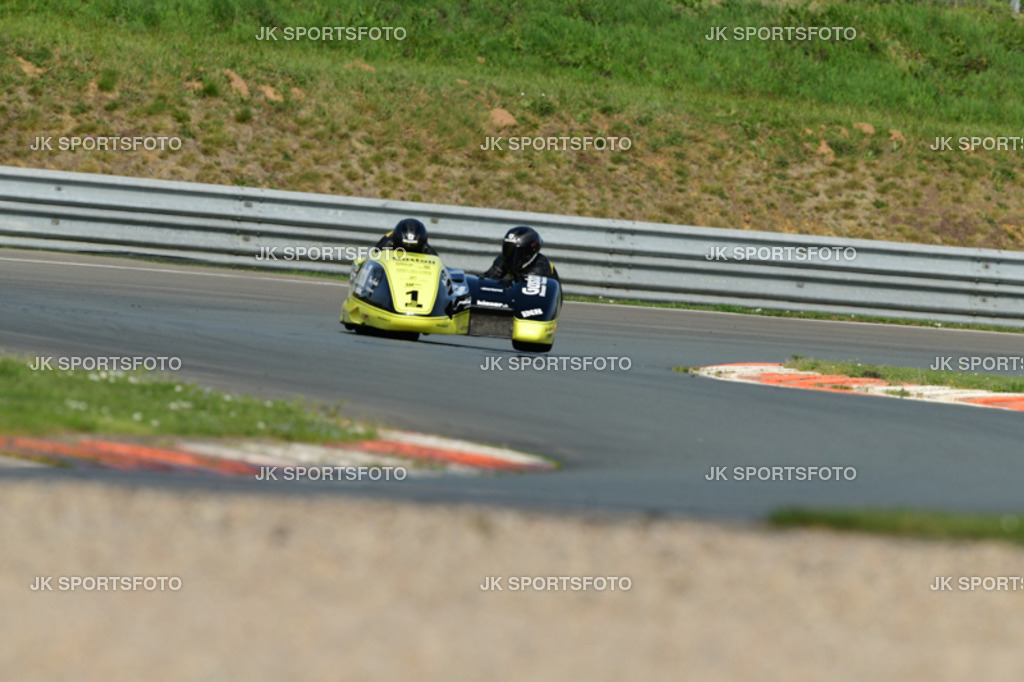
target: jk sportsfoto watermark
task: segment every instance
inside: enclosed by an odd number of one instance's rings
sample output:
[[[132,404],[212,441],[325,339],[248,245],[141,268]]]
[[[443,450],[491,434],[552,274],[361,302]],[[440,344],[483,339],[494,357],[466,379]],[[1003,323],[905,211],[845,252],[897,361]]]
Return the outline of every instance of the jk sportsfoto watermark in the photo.
[[[814,466],[737,466],[732,468],[731,473],[728,467],[710,466],[704,478],[709,481],[800,481],[804,482],[815,481],[830,481],[834,482],[855,480],[857,476],[855,467],[843,466],[820,467]]]
[[[934,362],[928,368],[932,370],[961,371],[975,371],[979,370],[990,371],[1017,371],[1024,370],[1024,356],[936,356]]]
[[[512,576],[507,578],[507,583],[504,576],[486,576],[483,583],[479,587],[483,591],[629,591],[632,586],[632,581],[629,577],[607,576]]]
[[[626,151],[632,148],[633,143],[630,137],[594,137],[586,136],[582,137],[574,136],[521,137],[487,136],[484,143],[478,147],[484,151],[525,151],[530,149],[542,151]]]
[[[271,247],[261,246],[259,252],[253,257],[258,261],[339,261],[343,262],[369,258],[381,260],[404,260],[407,254],[405,248],[383,249],[375,247],[360,247],[342,246],[332,247]]]
[[[955,576],[936,576],[933,583],[929,585],[929,589],[935,591],[1024,591],[1024,577],[1018,576],[960,576],[953,582]]]
[[[487,356],[479,368],[485,371],[523,371],[527,370],[540,371],[628,371],[632,364],[631,359],[627,357],[611,356],[555,356],[514,356],[510,357],[500,356]]]
[[[322,41],[339,41],[343,40],[354,41],[370,40],[375,41],[406,40],[407,32],[404,27],[330,26],[288,26],[284,27],[272,26],[261,26],[259,31],[255,36],[255,40],[268,41],[274,41],[282,39],[286,41],[299,40]]]
[[[129,151],[133,152],[141,150],[152,151],[179,151],[182,147],[182,141],[180,137],[152,136],[137,136],[133,137],[121,136],[63,136],[58,138],[37,136],[29,148],[34,151]]]
[[[29,366],[30,370],[37,371],[57,370],[64,371],[82,370],[89,371],[137,371],[142,369],[152,371],[177,371],[181,369],[183,363],[179,357],[157,356],[79,356],[47,357],[37,356]]]
[[[857,256],[857,250],[852,247],[824,247],[812,246],[808,247],[752,246],[726,246],[710,245],[704,259],[711,261],[756,261],[760,262],[841,261],[853,261]]]
[[[736,26],[732,27],[726,26],[710,26],[708,34],[704,36],[705,40],[712,41],[727,41],[731,39],[738,41],[751,41],[755,40],[766,41],[786,40],[809,41],[813,40],[828,41],[851,41],[857,39],[857,31],[854,27],[829,26]]]
[[[55,581],[53,576],[37,576],[30,587],[32,591],[116,591],[178,591],[184,586],[180,577],[154,576],[58,576]]]
[[[407,468],[386,466],[380,467],[354,466],[314,466],[310,467],[300,466],[260,466],[260,472],[253,477],[260,481],[297,481],[301,480],[322,481],[404,481],[408,475]]]
[[[933,151],[975,151],[979,149],[986,151],[1024,151],[1024,137],[990,136],[983,137],[973,136],[971,137],[958,137],[954,146],[953,137],[936,137],[934,143],[928,148]]]

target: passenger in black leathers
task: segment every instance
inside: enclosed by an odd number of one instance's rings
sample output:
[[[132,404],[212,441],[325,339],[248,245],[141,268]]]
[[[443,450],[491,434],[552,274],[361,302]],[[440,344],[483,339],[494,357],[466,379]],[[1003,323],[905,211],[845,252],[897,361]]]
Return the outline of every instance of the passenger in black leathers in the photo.
[[[514,281],[523,279],[528,275],[548,277],[559,280],[557,271],[548,259],[540,253],[543,241],[535,229],[523,226],[510,229],[506,234],[502,244],[502,253],[494,261],[490,268],[480,276],[495,279],[508,279]]]

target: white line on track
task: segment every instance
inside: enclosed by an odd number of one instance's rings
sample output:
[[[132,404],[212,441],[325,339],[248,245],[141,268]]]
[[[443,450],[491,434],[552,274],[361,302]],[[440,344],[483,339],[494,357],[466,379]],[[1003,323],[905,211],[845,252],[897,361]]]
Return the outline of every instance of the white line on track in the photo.
[[[753,313],[705,310],[686,308],[638,305],[584,301],[565,301],[574,306],[597,306],[667,311],[715,316],[736,316],[748,319],[755,318],[766,318],[780,320],[790,320],[798,322],[806,322],[851,325],[872,326],[877,327],[971,333],[991,335],[996,334],[1010,335],[1016,337],[1022,336],[1020,332],[986,330],[939,326],[931,324],[908,324],[851,320],[831,320],[782,315],[760,315]],[[979,321],[974,324],[987,324]],[[928,322],[922,318],[921,322]]]
[[[102,268],[120,270],[175,274],[182,274],[190,276],[201,276],[243,279],[252,279],[266,281],[269,277],[265,276],[204,272],[196,270],[178,270],[162,268],[151,268],[135,266],[129,266],[44,260],[38,259],[25,259],[0,257],[0,261],[54,265]],[[302,279],[286,279],[275,276],[272,281],[327,286],[348,286],[344,283],[325,281],[314,278]]]

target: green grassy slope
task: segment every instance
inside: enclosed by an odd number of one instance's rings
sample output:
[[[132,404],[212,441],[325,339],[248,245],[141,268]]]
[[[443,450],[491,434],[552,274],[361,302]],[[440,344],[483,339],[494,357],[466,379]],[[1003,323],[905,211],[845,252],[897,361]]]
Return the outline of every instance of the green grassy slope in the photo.
[[[1024,245],[1024,139],[1018,151],[931,151],[935,137],[1024,137],[1024,23],[1002,2],[701,2],[693,0],[464,2],[284,2],[224,0],[93,0],[7,0],[0,8],[0,163],[663,222],[1019,249]],[[177,152],[32,151],[36,135],[178,135],[184,146]],[[488,136],[628,136],[634,144],[627,152],[482,151]],[[351,26],[402,27],[405,40],[256,41],[261,26],[294,27]],[[736,26],[840,26],[857,30],[851,41],[737,41]],[[728,41],[705,41],[710,26],[729,26]],[[493,119],[495,108],[507,111],[516,121],[504,127]],[[228,68],[245,82],[249,95],[235,88]]]

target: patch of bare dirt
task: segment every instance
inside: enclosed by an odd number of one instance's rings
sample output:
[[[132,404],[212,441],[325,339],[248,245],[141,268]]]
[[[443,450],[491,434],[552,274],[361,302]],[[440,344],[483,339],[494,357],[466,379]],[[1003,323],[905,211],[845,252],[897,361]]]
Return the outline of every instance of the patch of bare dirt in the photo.
[[[232,90],[239,94],[242,98],[247,99],[250,97],[250,93],[247,83],[236,72],[230,69],[224,69],[224,74],[228,77]]]

